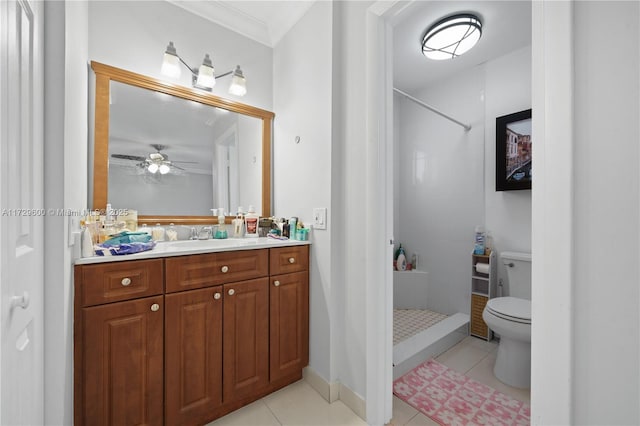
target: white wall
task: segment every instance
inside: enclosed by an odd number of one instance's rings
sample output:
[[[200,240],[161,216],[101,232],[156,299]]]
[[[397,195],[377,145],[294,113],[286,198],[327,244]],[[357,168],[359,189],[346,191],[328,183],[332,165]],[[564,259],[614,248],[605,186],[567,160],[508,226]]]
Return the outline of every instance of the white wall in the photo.
[[[45,12],[45,69],[45,136],[45,207],[81,210],[86,207],[87,199],[86,183],[87,167],[87,46],[87,4],[83,2],[47,2]],[[78,244],[70,248],[68,217],[49,216],[45,218],[45,352],[45,424],[73,424],[73,304],[72,259],[78,249]]]
[[[499,253],[503,251],[512,251],[531,252],[531,239],[532,205],[531,190],[505,191],[495,191],[495,171],[496,157],[495,118],[531,108],[532,88],[531,70],[532,66],[531,47],[526,47],[487,63],[485,67],[485,114],[486,118],[485,131],[485,207],[486,229],[491,232],[494,248]],[[498,276],[503,279],[507,294],[509,285],[504,265],[498,261]],[[535,135],[533,135],[533,149],[535,150]]]
[[[640,424],[640,363],[639,306],[640,302],[639,243],[640,231],[639,190],[640,90],[640,32],[640,8],[638,2],[575,2],[574,21],[581,24],[575,26],[574,49],[575,70],[574,221],[574,285],[573,412],[575,424]]]
[[[473,247],[474,227],[482,224],[492,234],[495,251],[514,250],[531,252],[531,190],[495,192],[495,121],[496,117],[531,107],[531,48],[527,47],[508,54],[413,93],[414,96],[473,127],[468,133],[463,128],[421,107],[399,95],[395,96],[398,149],[397,219],[395,226],[396,243],[402,243],[409,255],[417,252],[419,268],[429,272],[429,308],[444,313],[469,312],[470,253]],[[506,279],[504,268],[499,268],[499,276]]]
[[[200,66],[206,52],[210,55],[217,75],[229,71],[240,65],[247,80],[247,94],[241,98],[227,93],[231,76],[219,78],[211,93],[268,110],[272,110],[272,49],[164,1],[99,1],[89,3],[89,59],[149,76],[166,79],[160,72],[164,52],[169,42],[173,41],[179,55],[192,67]],[[191,77],[186,67],[182,67],[179,84],[191,87]]]
[[[336,374],[331,365],[333,335],[339,328],[332,318],[337,284],[332,280],[331,256],[332,236],[335,232],[333,207],[331,198],[332,170],[332,55],[332,4],[328,2],[316,2],[302,18],[280,41],[274,48],[274,107],[275,111],[273,157],[274,215],[282,217],[298,216],[304,223],[311,223],[314,207],[328,207],[328,230],[313,230],[311,236],[310,305],[310,367],[329,383],[336,379]],[[300,143],[295,143],[295,136],[300,136]]]

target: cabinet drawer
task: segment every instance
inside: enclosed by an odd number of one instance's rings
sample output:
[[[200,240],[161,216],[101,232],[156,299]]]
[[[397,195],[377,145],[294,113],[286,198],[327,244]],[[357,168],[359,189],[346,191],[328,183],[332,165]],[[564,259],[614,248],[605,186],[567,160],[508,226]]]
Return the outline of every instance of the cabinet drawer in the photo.
[[[268,250],[245,250],[247,251],[226,252],[166,258],[166,293],[204,287],[268,276]]]
[[[127,261],[90,265],[76,266],[76,274],[80,274],[80,280],[76,279],[76,283],[79,287],[82,306],[89,306],[161,294],[163,293],[163,259],[154,259],[152,260]]]
[[[276,275],[304,271],[308,270],[309,254],[309,248],[308,244],[303,246],[298,246],[277,248],[271,249],[270,256],[270,275]]]

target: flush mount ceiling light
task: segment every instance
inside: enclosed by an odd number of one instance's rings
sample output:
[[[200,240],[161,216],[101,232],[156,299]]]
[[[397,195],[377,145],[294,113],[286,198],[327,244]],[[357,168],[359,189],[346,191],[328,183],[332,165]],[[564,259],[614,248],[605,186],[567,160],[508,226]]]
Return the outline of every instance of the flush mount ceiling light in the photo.
[[[463,54],[472,48],[480,39],[482,32],[482,24],[477,16],[470,14],[458,14],[440,20],[428,29],[422,41],[422,52],[428,59],[439,60],[452,59]]]
[[[228,91],[231,94],[238,96],[244,96],[246,93],[246,80],[239,65],[236,67],[235,71],[230,71],[216,76],[212,62],[209,54],[205,54],[203,61],[199,68],[192,68],[178,55],[173,42],[170,42],[166,49],[164,55],[161,73],[172,78],[179,78],[180,74],[180,62],[189,69],[192,75],[192,85],[197,88],[209,91],[216,85],[216,79],[233,74],[232,81]]]

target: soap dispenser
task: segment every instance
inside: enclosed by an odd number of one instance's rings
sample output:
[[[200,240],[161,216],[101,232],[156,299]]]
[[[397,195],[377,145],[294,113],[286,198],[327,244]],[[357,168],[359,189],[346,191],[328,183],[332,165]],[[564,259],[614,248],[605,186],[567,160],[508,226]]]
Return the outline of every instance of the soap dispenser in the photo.
[[[215,238],[218,239],[226,239],[227,237],[227,233],[225,225],[225,221],[224,208],[219,208],[217,213],[218,215],[218,229],[215,234]]]

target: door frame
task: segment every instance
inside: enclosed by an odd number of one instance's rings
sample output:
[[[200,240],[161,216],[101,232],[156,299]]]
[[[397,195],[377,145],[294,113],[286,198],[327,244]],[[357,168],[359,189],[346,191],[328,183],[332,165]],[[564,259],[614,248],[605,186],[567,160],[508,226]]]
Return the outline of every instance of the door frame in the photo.
[[[532,328],[532,381],[531,392],[532,424],[572,424],[572,293],[573,285],[572,262],[573,256],[571,223],[573,215],[573,135],[572,131],[573,115],[573,6],[571,2],[532,1],[532,85],[533,133],[539,135],[533,155],[536,166],[536,183],[532,190],[532,314],[537,319]],[[367,132],[372,147],[379,155],[386,152],[388,159],[378,163],[378,176],[383,176],[383,186],[375,193],[368,193],[369,203],[380,212],[375,232],[385,237],[378,247],[367,251],[367,271],[372,280],[367,292],[367,314],[366,405],[367,421],[371,424],[386,424],[392,417],[392,368],[390,354],[392,347],[392,274],[379,266],[386,264],[389,239],[393,240],[393,209],[383,203],[393,198],[393,163],[389,161],[393,152],[392,130],[393,126],[392,104],[393,74],[389,63],[392,53],[390,19],[415,0],[401,3],[378,1],[367,9]],[[373,173],[368,183],[371,187],[381,182]],[[553,363],[546,360],[545,353],[554,351]],[[545,295],[554,294],[552,303]],[[546,179],[554,184],[545,186]],[[556,330],[551,335],[544,330]],[[384,288],[380,292],[371,289]]]

